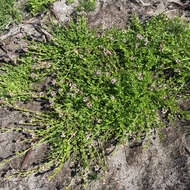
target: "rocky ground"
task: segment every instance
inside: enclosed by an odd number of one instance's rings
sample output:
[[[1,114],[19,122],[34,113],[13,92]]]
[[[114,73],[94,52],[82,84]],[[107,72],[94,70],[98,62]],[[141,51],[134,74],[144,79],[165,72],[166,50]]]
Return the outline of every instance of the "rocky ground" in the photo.
[[[163,138],[160,138],[158,134],[153,132],[150,145],[146,150],[141,144],[132,143],[128,145],[122,145],[118,147],[116,153],[107,155],[107,162],[108,166],[106,171],[99,174],[97,178],[90,183],[86,189],[91,190],[110,190],[114,189],[121,190],[190,190],[190,121],[176,119],[175,123],[168,123],[166,128],[162,130]],[[144,21],[155,15],[163,12],[169,17],[179,16],[184,20],[190,19],[190,2],[187,0],[98,0],[96,10],[88,13],[88,24],[90,28],[95,28],[100,25],[104,28],[108,28],[114,25],[119,28],[125,27],[127,21],[134,12],[138,15],[141,20]],[[50,12],[31,18],[26,17],[24,21],[18,25],[13,23],[8,26],[8,30],[0,37],[0,60],[17,64],[16,59],[21,51],[22,52],[27,45],[24,41],[20,39],[26,33],[29,39],[45,41],[50,37],[49,33],[45,29],[51,14],[54,15],[54,22],[63,22],[71,16],[74,16],[76,7],[79,1],[67,6],[63,0],[54,3]],[[74,170],[70,167],[70,163],[66,163],[61,172],[57,175],[53,181],[47,183],[47,175],[52,171],[48,171],[37,176],[33,175],[25,178],[17,177],[6,179],[11,170],[19,168],[23,163],[24,155],[6,165],[0,169],[0,190],[64,190],[65,186],[72,177],[73,179],[71,189],[76,190],[83,189],[77,177],[73,178],[72,172]],[[18,143],[18,141],[27,137],[26,134],[17,131],[0,135],[0,161],[29,146],[27,143]],[[15,127],[19,127],[20,123],[28,118],[17,111],[1,108],[0,111],[0,127],[3,128],[8,126]],[[30,156],[24,166],[24,169],[31,168],[43,161],[47,153],[48,147],[42,146],[37,149],[32,151]],[[39,112],[42,108],[40,102],[33,102],[20,105]],[[190,111],[190,102],[186,102],[182,101],[180,105],[182,109]],[[17,3],[23,2],[21,0]]]

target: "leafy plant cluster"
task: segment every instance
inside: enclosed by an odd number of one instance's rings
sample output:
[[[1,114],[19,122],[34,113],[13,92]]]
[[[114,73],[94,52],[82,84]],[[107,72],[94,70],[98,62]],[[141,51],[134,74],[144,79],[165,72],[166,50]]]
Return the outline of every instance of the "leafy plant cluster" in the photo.
[[[55,2],[57,0],[28,0],[27,5],[28,8],[31,14],[34,15],[38,12],[44,12],[50,4],[51,3]]]
[[[169,20],[164,15],[159,15],[142,24],[135,16],[124,30],[112,29],[106,30],[89,30],[84,17],[79,15],[76,22],[72,20],[61,28],[54,25],[52,29],[53,41],[45,43],[39,42],[34,42],[29,46],[27,51],[20,59],[20,65],[14,66],[5,64],[1,69],[5,73],[0,76],[0,96],[5,105],[10,105],[16,109],[31,113],[32,122],[22,124],[25,129],[32,134],[30,141],[37,139],[31,146],[37,146],[42,143],[50,145],[51,149],[47,161],[35,170],[25,172],[27,173],[40,171],[45,166],[50,167],[56,163],[55,173],[51,177],[57,174],[67,160],[71,160],[77,165],[81,167],[83,176],[89,171],[92,166],[101,167],[105,165],[105,144],[113,143],[117,145],[135,135],[139,140],[143,134],[149,136],[151,129],[156,129],[164,125],[159,116],[159,112],[166,118],[172,120],[176,116],[189,118],[187,113],[180,110],[177,105],[181,97],[189,99],[189,91],[187,85],[190,81],[190,32],[188,24],[184,25],[179,19]],[[19,108],[14,102],[19,101],[36,101],[40,100],[49,108],[41,113],[36,113],[29,110]],[[38,83],[45,80],[50,81],[40,89],[36,87]],[[33,125],[32,130],[24,126]],[[2,164],[10,160],[2,161]]]
[[[15,21],[19,21],[21,18],[19,11],[14,8],[14,6],[15,0],[1,0],[0,3],[0,34],[5,31],[6,26],[8,23],[17,20]]]
[[[5,31],[5,29],[8,23],[13,22],[20,22],[22,18],[22,13],[19,9],[15,8],[15,0],[1,0],[0,3],[0,34]],[[56,1],[57,0],[29,0],[25,2],[24,8],[33,16],[37,14],[37,13],[41,13],[47,11],[52,3]],[[95,10],[96,5],[95,0],[79,0],[79,5],[76,10],[80,10],[84,9],[86,11],[91,11]],[[74,2],[74,0],[66,0],[66,4],[70,4]]]
[[[55,2],[57,0],[28,0],[27,6],[31,14],[34,15],[39,12],[45,12],[43,11],[48,10],[47,8],[49,7],[51,3]],[[95,10],[96,4],[95,0],[79,0],[79,4],[78,9],[84,8],[83,9],[86,11],[91,11]],[[75,0],[66,0],[67,5],[68,4],[70,4],[74,3]]]

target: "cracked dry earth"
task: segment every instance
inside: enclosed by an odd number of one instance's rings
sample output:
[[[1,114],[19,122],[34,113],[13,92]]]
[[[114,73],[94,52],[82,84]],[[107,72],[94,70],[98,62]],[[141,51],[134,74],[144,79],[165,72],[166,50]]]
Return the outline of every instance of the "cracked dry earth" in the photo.
[[[85,188],[89,190],[110,190],[114,189],[121,190],[190,190],[190,120],[177,120],[173,123],[168,123],[166,128],[162,130],[163,136],[161,139],[158,134],[153,131],[149,147],[145,150],[141,143],[132,142],[127,145],[123,145],[119,146],[114,154],[107,155],[107,162],[108,166],[106,172],[100,172],[97,179],[93,181]],[[96,10],[88,13],[88,24],[90,28],[95,28],[100,25],[104,28],[108,28],[114,25],[119,28],[125,26],[132,13],[136,13],[143,22],[153,16],[163,12],[169,17],[179,16],[184,20],[190,19],[190,2],[187,0],[126,0],[97,0]],[[69,162],[65,164],[60,173],[48,184],[46,177],[53,171],[45,171],[41,174],[29,176],[25,178],[19,177],[15,177],[8,179],[5,177],[12,171],[19,168],[27,169],[34,168],[37,164],[42,163],[48,153],[49,147],[43,145],[32,151],[27,161],[23,166],[24,155],[19,158],[13,160],[0,169],[0,190],[64,190],[70,179],[74,179],[71,186],[71,190],[79,190],[83,189],[78,178],[72,176],[73,170]],[[45,32],[36,29],[36,25],[45,28],[48,22],[49,16],[52,11],[24,21],[18,25],[12,23],[7,32],[0,36],[1,43],[4,50],[0,49],[0,61],[10,62],[16,64],[16,59],[27,45],[24,41],[20,40],[23,35],[27,35],[30,40],[43,41],[49,40]],[[6,134],[0,134],[0,161],[13,155],[16,151],[20,151],[30,147],[30,142],[18,143],[23,139],[32,137],[23,131],[14,131]],[[19,128],[22,122],[31,119],[27,116],[17,111],[5,108],[0,108],[0,128],[12,127]],[[78,1],[68,6],[66,5],[64,0],[54,2],[52,9],[55,15],[55,22],[64,22],[69,15],[74,16]],[[36,101],[28,103],[18,103],[23,107],[36,111],[42,111],[44,108],[42,102]],[[184,110],[190,111],[190,101],[181,101],[180,107]],[[43,87],[44,83],[38,85],[38,88]]]

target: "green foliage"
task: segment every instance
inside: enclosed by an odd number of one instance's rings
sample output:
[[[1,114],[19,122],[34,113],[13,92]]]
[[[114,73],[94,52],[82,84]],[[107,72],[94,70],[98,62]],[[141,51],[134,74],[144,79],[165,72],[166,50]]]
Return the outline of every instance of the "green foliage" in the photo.
[[[57,0],[28,0],[27,5],[26,5],[28,8],[31,14],[34,15],[39,12],[43,12],[46,11],[50,4],[51,3],[55,2]],[[95,10],[96,3],[95,0],[80,0],[79,3],[78,9],[84,8],[83,9],[86,11],[91,11]],[[67,5],[68,4],[70,4],[74,3],[74,0],[66,0]]]
[[[15,0],[1,0],[0,3],[0,34],[5,30],[6,26],[9,22],[16,21],[20,21],[21,17],[20,13],[13,7],[15,2]]]
[[[87,12],[92,11],[94,11],[96,7],[96,1],[94,0],[80,0],[79,3],[79,8],[78,6],[79,9],[82,8]]]
[[[68,25],[60,27],[54,25],[53,30],[54,41],[47,43],[35,42],[29,47],[27,52],[20,60],[20,65],[15,68],[11,67],[5,67],[5,73],[0,76],[0,95],[6,103],[12,104],[16,109],[23,110],[14,105],[14,100],[34,100],[37,98],[43,100],[50,109],[42,113],[37,113],[29,112],[33,118],[32,123],[26,123],[22,125],[42,126],[28,130],[39,140],[33,145],[36,146],[41,143],[49,144],[52,148],[45,164],[49,167],[56,163],[55,173],[51,177],[57,174],[67,160],[71,160],[83,169],[81,172],[82,177],[87,176],[85,172],[89,170],[92,166],[101,167],[105,166],[105,144],[110,144],[114,141],[117,145],[121,143],[134,135],[140,138],[144,134],[149,135],[152,129],[156,129],[164,125],[158,114],[159,110],[165,118],[172,120],[176,115],[187,116],[187,113],[180,111],[177,105],[179,99],[183,94],[183,98],[189,98],[189,91],[187,87],[187,83],[190,79],[190,34],[189,25],[185,25],[177,19],[173,20],[168,20],[165,16],[161,15],[148,20],[146,23],[140,23],[136,16],[132,19],[127,29],[120,30],[112,28],[111,30],[104,30],[100,36],[100,31],[90,31],[83,16],[77,18],[77,22],[70,21]],[[34,88],[35,84],[47,78],[51,80],[42,90]],[[97,177],[95,172],[91,172],[88,176],[89,180]],[[42,165],[37,170],[27,171],[26,174],[36,172],[42,168]],[[10,68],[11,72],[7,69]]]
[[[34,15],[38,12],[45,12],[43,11],[47,10],[47,6],[51,3],[55,2],[57,0],[29,0],[27,6],[32,15]]]
[[[67,5],[74,3],[75,0],[66,0],[66,4],[69,4]]]

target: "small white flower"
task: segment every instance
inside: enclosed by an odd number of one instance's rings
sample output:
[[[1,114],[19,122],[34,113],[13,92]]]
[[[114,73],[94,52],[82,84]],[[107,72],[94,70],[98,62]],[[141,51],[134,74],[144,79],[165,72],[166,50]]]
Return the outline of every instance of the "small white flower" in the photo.
[[[167,113],[167,110],[163,108],[162,107],[162,112],[163,114]]]
[[[101,71],[99,70],[95,72],[97,73],[95,74],[100,75],[101,73]]]
[[[111,80],[112,85],[113,84],[117,81],[114,77],[112,80]]]
[[[65,133],[63,131],[61,137],[64,138],[65,137]]]

